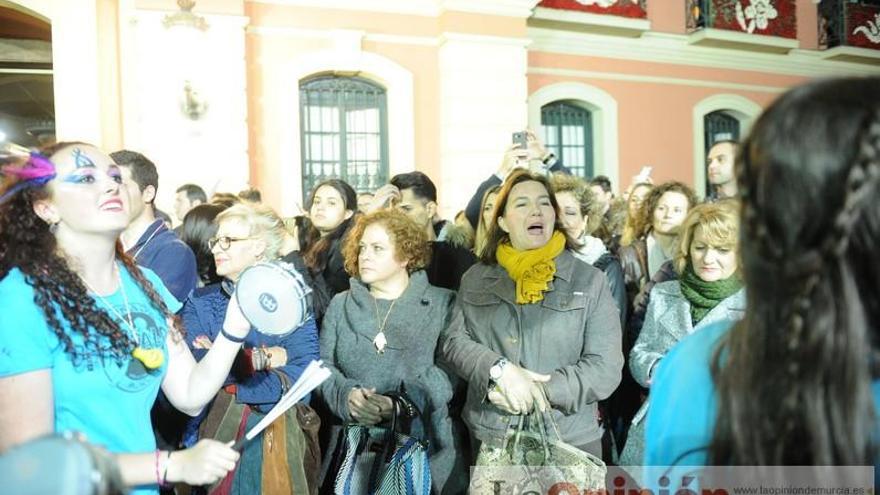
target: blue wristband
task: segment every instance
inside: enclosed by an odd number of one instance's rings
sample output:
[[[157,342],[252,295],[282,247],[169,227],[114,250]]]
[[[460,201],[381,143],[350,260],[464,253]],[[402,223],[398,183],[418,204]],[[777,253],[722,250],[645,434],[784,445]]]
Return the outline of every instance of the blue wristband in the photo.
[[[245,342],[245,338],[243,337],[239,338],[232,335],[228,333],[225,329],[221,327],[220,334],[228,340],[235,343],[239,344],[243,344]]]

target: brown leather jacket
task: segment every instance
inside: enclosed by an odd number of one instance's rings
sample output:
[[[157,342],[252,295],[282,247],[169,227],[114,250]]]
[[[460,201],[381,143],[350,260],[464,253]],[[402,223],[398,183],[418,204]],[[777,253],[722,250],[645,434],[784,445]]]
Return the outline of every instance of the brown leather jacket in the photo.
[[[630,312],[633,308],[633,303],[636,297],[649,278],[647,244],[645,239],[641,238],[627,246],[623,246],[619,249],[618,254],[624,275],[624,281],[626,288]]]
[[[477,439],[488,442],[503,438],[510,417],[487,400],[490,367],[503,355],[512,363],[533,371],[552,375],[545,387],[553,409],[552,413],[564,441],[575,446],[583,446],[601,437],[602,430],[597,420],[597,403],[611,394],[620,382],[623,363],[620,320],[604,274],[599,270],[576,258],[566,249],[556,259],[556,274],[542,301],[534,304],[516,304],[515,284],[502,266],[479,263],[472,267],[463,277],[452,320],[440,340],[440,357],[453,370],[468,382],[468,393],[462,416]]]

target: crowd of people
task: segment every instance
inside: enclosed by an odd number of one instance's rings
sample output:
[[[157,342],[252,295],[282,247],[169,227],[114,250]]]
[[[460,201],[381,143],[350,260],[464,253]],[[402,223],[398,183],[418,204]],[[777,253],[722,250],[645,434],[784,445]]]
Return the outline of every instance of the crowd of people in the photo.
[[[431,178],[419,171],[398,174],[376,191],[357,191],[340,178],[327,178],[312,188],[304,215],[283,219],[253,190],[209,195],[192,183],[175,189],[176,229],[155,208],[159,169],[144,155],[127,149],[109,153],[83,142],[61,142],[3,163],[0,207],[0,453],[47,433],[75,430],[115,454],[122,481],[138,493],[174,492],[174,484],[212,493],[281,493],[331,491],[340,465],[334,463],[346,424],[387,425],[403,399],[414,433],[427,444],[433,494],[463,494],[479,450],[502,442],[513,417],[539,412],[551,419],[564,443],[618,466],[687,464],[874,465],[877,458],[878,356],[880,204],[880,78],[821,80],[790,90],[767,108],[743,142],[717,141],[706,154],[710,193],[702,200],[683,181],[655,182],[642,173],[618,196],[607,177],[577,178],[530,132],[526,145],[513,145],[453,221],[440,218],[439,192]],[[279,337],[253,331],[234,296],[240,274],[257,263],[288,262],[311,288],[307,317],[296,331]],[[284,426],[237,452],[230,443],[265,416],[311,361],[321,359],[332,376],[300,404]]]

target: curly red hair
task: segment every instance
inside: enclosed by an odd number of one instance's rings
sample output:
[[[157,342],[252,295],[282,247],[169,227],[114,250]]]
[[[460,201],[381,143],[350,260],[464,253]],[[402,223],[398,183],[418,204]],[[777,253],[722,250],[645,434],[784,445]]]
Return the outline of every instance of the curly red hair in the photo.
[[[390,210],[382,210],[359,217],[349,233],[342,250],[346,272],[353,277],[359,276],[359,244],[366,228],[373,224],[379,224],[386,230],[394,247],[394,258],[399,261],[407,260],[407,270],[410,274],[427,266],[430,261],[431,249],[426,232],[401,211]]]

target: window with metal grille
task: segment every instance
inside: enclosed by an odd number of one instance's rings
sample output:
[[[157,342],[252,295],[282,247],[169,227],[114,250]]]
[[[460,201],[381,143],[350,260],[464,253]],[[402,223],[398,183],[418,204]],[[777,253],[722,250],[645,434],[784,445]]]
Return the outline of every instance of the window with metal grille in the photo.
[[[541,110],[541,122],[545,146],[567,167],[577,176],[588,178],[593,176],[593,156],[594,150],[591,112],[583,107],[564,101],[558,101],[543,106]]]
[[[374,190],[388,181],[387,103],[385,89],[363,78],[331,75],[312,78],[300,83],[300,105],[303,197],[307,197],[315,185],[326,179],[337,178],[346,181],[358,192]]]
[[[724,110],[720,110],[704,115],[704,157],[707,156],[709,151],[714,144],[720,141],[731,140],[738,141],[740,134],[740,121]],[[706,191],[712,191],[711,187],[708,181],[708,168],[706,170]],[[705,166],[708,167],[706,162]]]

